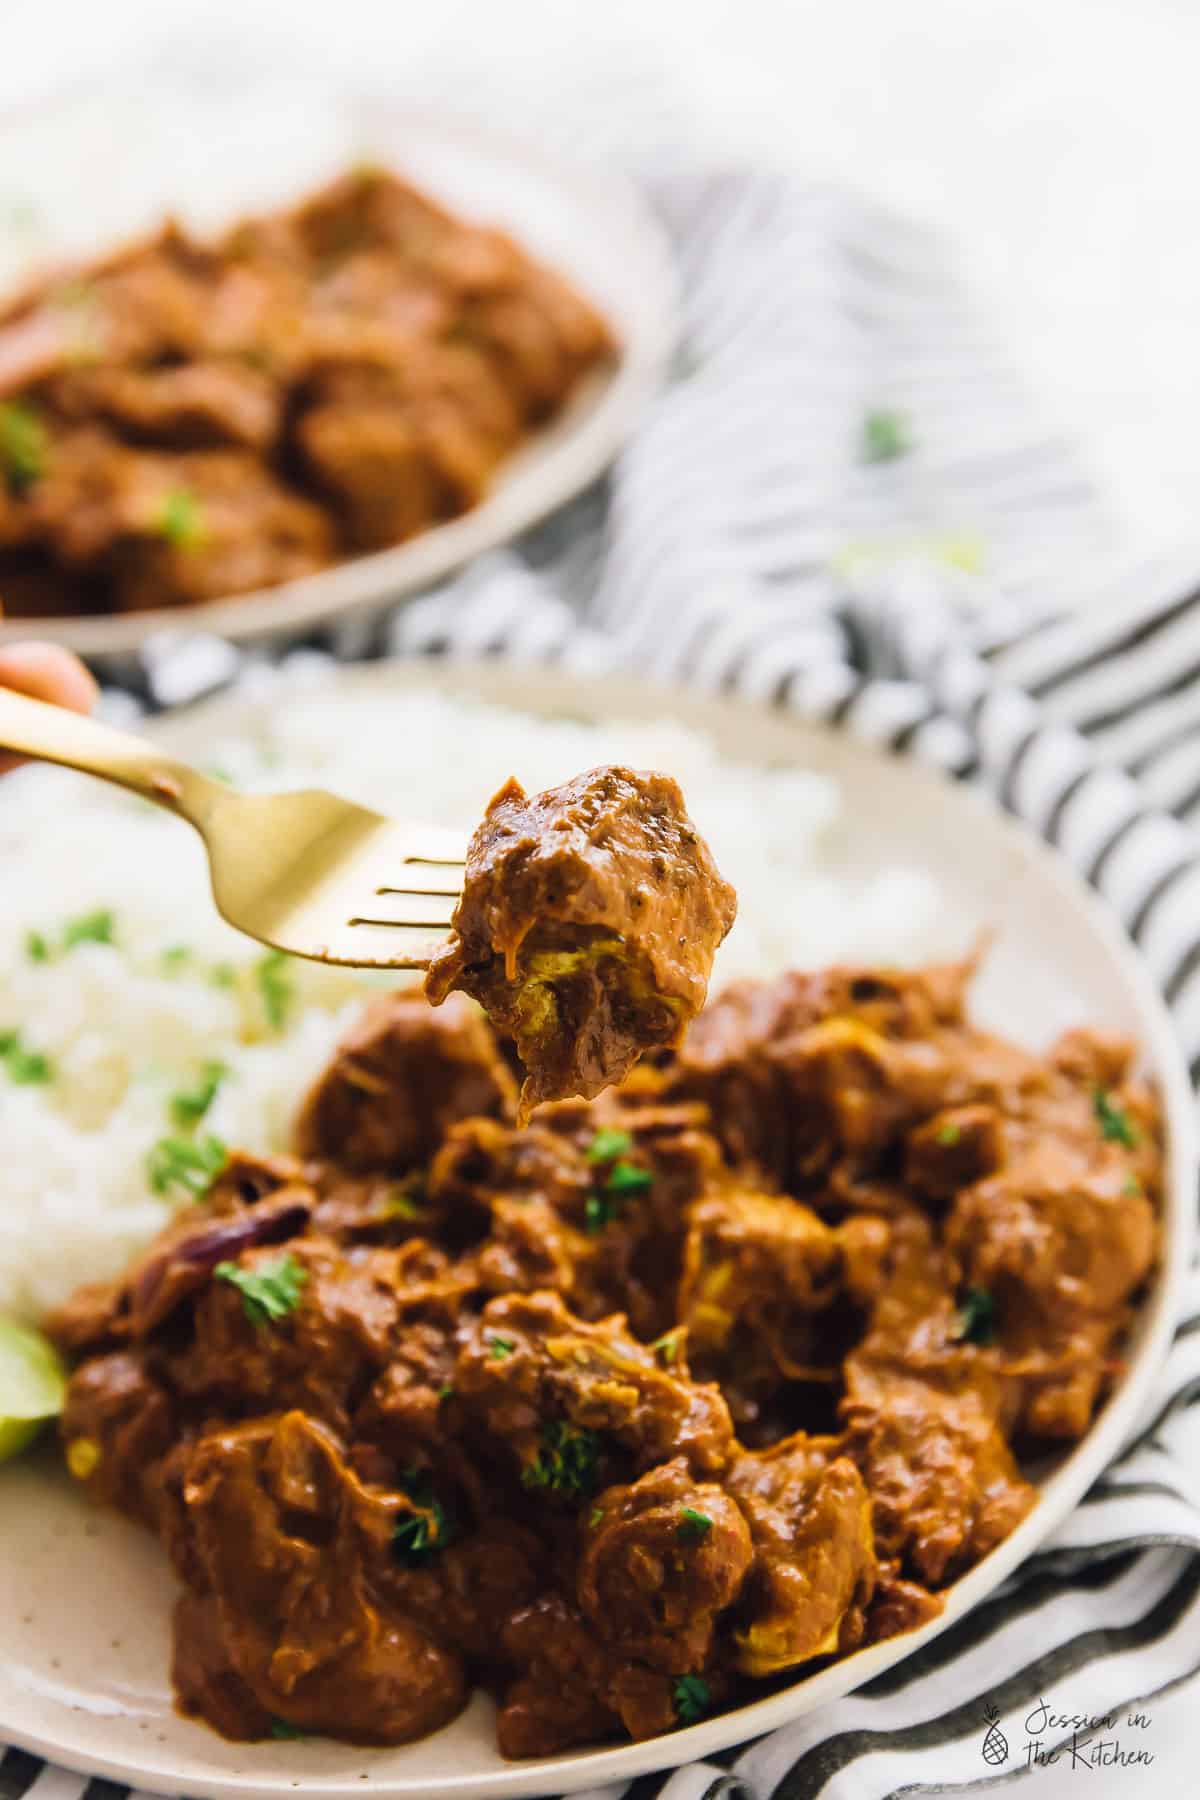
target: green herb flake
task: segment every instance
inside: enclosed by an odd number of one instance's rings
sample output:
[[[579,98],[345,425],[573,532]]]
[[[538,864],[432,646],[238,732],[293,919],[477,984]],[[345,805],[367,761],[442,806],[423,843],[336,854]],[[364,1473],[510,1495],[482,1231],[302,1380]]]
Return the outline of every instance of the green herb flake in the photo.
[[[8,1077],[14,1085],[32,1086],[49,1084],[54,1078],[53,1064],[47,1056],[40,1052],[28,1049],[22,1043],[18,1032],[4,1034],[0,1041],[0,1054]]]
[[[957,1123],[949,1122],[941,1127],[936,1134],[936,1142],[941,1146],[951,1147],[957,1144],[961,1137],[961,1128]]]
[[[590,1193],[585,1202],[585,1221],[588,1232],[594,1234],[598,1233],[606,1227],[615,1216],[616,1209],[611,1201],[599,1193]]]
[[[16,401],[0,405],[0,467],[11,495],[18,498],[27,493],[45,471],[48,443],[46,431],[40,419],[28,406]]]
[[[270,1734],[273,1739],[280,1740],[303,1740],[306,1734],[297,1727],[287,1721],[280,1718],[274,1718],[271,1723]]]
[[[193,494],[185,488],[174,488],[166,494],[154,519],[154,529],[174,548],[186,552],[198,548],[206,538],[206,526],[202,507]]]
[[[972,1287],[967,1290],[959,1310],[953,1335],[960,1341],[981,1345],[988,1345],[993,1341],[995,1333],[995,1305],[991,1294],[986,1288]]]
[[[254,965],[254,975],[269,1026],[277,1033],[282,1031],[295,998],[295,988],[288,969],[289,959],[286,953],[276,949],[259,958]]]
[[[893,461],[909,453],[913,447],[908,418],[901,412],[890,409],[876,409],[868,412],[864,417],[860,445],[860,461],[870,464]]]
[[[232,989],[236,984],[236,970],[233,964],[226,962],[221,962],[212,966],[209,972],[209,980],[214,987],[225,989]]]
[[[308,1270],[290,1253],[272,1263],[264,1263],[251,1270],[243,1270],[235,1262],[225,1261],[218,1264],[214,1272],[215,1276],[237,1288],[241,1295],[246,1318],[258,1328],[283,1319],[296,1309],[308,1277]]]
[[[707,1515],[686,1505],[682,1510],[676,1530],[676,1537],[683,1542],[697,1543],[704,1540],[712,1530],[712,1519]]]
[[[110,909],[99,909],[67,923],[63,930],[62,943],[63,950],[69,950],[83,943],[95,943],[109,945],[114,944],[115,919]]]
[[[517,1346],[515,1341],[503,1336],[495,1335],[490,1335],[488,1339],[490,1359],[498,1361],[503,1360],[515,1352]]]
[[[592,1163],[601,1163],[625,1156],[633,1149],[634,1143],[632,1135],[628,1131],[608,1128],[597,1130],[586,1152],[587,1160]]]
[[[622,1160],[615,1163],[604,1184],[605,1193],[621,1198],[646,1191],[652,1186],[653,1178],[651,1172]]]
[[[605,1515],[603,1507],[595,1506],[591,1509],[588,1522],[589,1528],[594,1530],[599,1527],[603,1520]]]
[[[165,948],[161,951],[159,960],[164,970],[171,972],[178,971],[192,959],[193,953],[189,946],[183,945],[173,945]]]
[[[27,932],[25,940],[26,953],[31,961],[38,963],[51,962],[58,953],[65,953],[84,943],[114,944],[115,920],[111,909],[99,909],[66,923],[56,944],[42,932],[32,929]]]
[[[205,1115],[215,1099],[221,1085],[231,1072],[222,1062],[206,1062],[195,1086],[175,1093],[169,1098],[168,1109],[173,1123],[182,1130],[193,1128]]]
[[[430,1560],[433,1552],[444,1547],[446,1539],[446,1525],[444,1512],[439,1503],[434,1501],[429,1511],[411,1514],[398,1521],[394,1529],[392,1541],[392,1555],[399,1561],[410,1567],[421,1566]]]
[[[437,1397],[439,1401],[443,1401],[453,1396],[455,1391],[453,1383],[449,1382],[444,1382],[437,1390]]]
[[[180,1190],[195,1198],[205,1193],[228,1159],[227,1147],[218,1139],[210,1135],[197,1141],[184,1138],[163,1137],[153,1146],[147,1158],[147,1175],[152,1190],[158,1194],[167,1194],[174,1190]]]
[[[622,1159],[614,1162],[608,1172],[601,1189],[591,1191],[585,1203],[585,1221],[587,1230],[594,1234],[602,1230],[617,1217],[625,1200],[650,1188],[653,1182],[653,1173]]]
[[[401,1490],[419,1510],[396,1520],[391,1545],[393,1557],[407,1567],[420,1567],[428,1564],[434,1552],[442,1550],[458,1536],[457,1525],[434,1492],[428,1470],[413,1468],[407,1470],[401,1484]]]
[[[684,1675],[673,1684],[672,1695],[677,1718],[681,1724],[688,1725],[695,1723],[705,1715],[711,1704],[711,1691],[708,1684],[700,1676]]]
[[[1093,1108],[1103,1139],[1131,1149],[1136,1147],[1139,1140],[1137,1131],[1125,1110],[1113,1102],[1110,1096],[1104,1089],[1096,1088],[1093,1095]]]
[[[679,1350],[679,1332],[673,1330],[666,1333],[651,1344],[650,1348],[669,1366],[676,1361]]]
[[[521,1472],[522,1483],[527,1489],[540,1490],[581,1498],[585,1497],[595,1485],[600,1443],[597,1433],[587,1428],[578,1428],[562,1421],[550,1421],[543,1429],[541,1447],[532,1461],[526,1463]]]
[[[1137,1176],[1132,1173],[1126,1176],[1122,1184],[1121,1193],[1123,1197],[1139,1197],[1143,1192],[1142,1184]]]

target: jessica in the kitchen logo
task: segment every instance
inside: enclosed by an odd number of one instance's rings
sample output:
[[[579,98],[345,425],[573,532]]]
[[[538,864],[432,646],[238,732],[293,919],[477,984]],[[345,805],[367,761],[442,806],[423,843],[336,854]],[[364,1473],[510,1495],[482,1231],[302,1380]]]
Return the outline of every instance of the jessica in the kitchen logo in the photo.
[[[1059,1711],[1041,1698],[1023,1719],[1024,1739],[1010,1751],[1009,1742],[1000,1725],[999,1710],[988,1704],[984,1714],[986,1729],[980,1750],[984,1761],[994,1768],[1014,1763],[1029,1768],[1054,1765],[1077,1772],[1117,1766],[1148,1766],[1156,1760],[1144,1737],[1152,1725],[1152,1714],[1134,1708],[1095,1714],[1066,1710]]]

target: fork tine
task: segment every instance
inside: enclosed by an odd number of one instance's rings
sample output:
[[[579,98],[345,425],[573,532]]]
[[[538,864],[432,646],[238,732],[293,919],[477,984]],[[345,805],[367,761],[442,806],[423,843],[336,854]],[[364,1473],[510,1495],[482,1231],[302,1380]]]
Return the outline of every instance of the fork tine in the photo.
[[[462,894],[462,882],[445,885],[426,884],[386,885],[382,885],[375,890],[378,896],[393,894],[398,895],[413,894],[425,896],[457,898]]]
[[[418,929],[426,931],[448,931],[450,927],[450,919],[426,918],[422,919],[381,917],[354,915],[347,921],[350,927],[372,927],[392,929]]]

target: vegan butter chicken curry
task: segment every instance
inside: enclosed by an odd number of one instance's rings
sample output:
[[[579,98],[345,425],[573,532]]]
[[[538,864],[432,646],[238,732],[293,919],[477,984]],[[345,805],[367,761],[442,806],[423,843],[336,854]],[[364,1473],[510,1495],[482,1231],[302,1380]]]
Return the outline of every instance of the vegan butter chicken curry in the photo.
[[[513,1053],[461,993],[434,1009],[415,992],[374,1000],[299,1109],[292,1157],[231,1156],[209,1189],[115,1284],[80,1291],[51,1324],[75,1366],[61,1427],[69,1469],[91,1494],[157,1532],[180,1580],[173,1676],[180,1706],[234,1739],[321,1732],[360,1743],[397,1744],[444,1726],[481,1684],[497,1697],[499,1747],[514,1759],[687,1725],[817,1663],[912,1628],[939,1612],[943,1590],[1012,1532],[1035,1500],[1019,1458],[1080,1437],[1120,1364],[1121,1335],[1155,1256],[1161,1166],[1159,1113],[1122,1040],[1075,1030],[1039,1057],[973,1027],[963,1011],[969,965],[918,970],[835,969],[734,986],[701,1013],[687,1038],[664,1028],[652,1057],[597,1097],[543,1104],[521,1130]],[[477,992],[517,979],[514,1009],[539,967],[505,960],[530,915],[524,890],[502,887],[494,913],[466,897],[451,966],[478,955]],[[478,846],[481,864],[520,838],[536,805],[510,789],[497,798]],[[550,882],[570,876],[579,817],[564,834],[567,855],[529,874],[539,921]],[[639,984],[662,968],[634,921]],[[707,927],[719,935],[732,902],[717,889]],[[592,962],[586,1006],[613,1002]],[[604,802],[620,842],[620,783]],[[572,1073],[591,1089],[603,1077],[590,1063]],[[688,1004],[691,987],[671,974],[665,988]],[[552,934],[535,953],[575,954]]]
[[[614,354],[610,329],[585,299],[501,232],[463,222],[385,169],[354,170],[294,208],[242,221],[215,241],[201,240],[175,224],[87,266],[54,274],[0,307],[0,592],[14,615],[131,611],[206,601],[307,576],[345,557],[393,545],[478,504],[504,459],[563,409],[583,378]]]

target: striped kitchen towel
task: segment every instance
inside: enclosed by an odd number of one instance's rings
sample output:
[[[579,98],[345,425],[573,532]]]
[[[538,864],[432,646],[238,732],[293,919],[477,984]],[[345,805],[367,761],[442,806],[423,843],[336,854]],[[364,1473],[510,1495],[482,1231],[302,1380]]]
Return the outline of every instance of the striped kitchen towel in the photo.
[[[1200,1067],[1200,598],[1185,568],[1126,575],[1104,509],[1066,442],[1035,423],[1026,395],[963,297],[936,241],[847,195],[760,174],[683,174],[659,176],[653,192],[676,245],[685,286],[685,328],[675,376],[607,480],[515,547],[488,557],[433,595],[314,642],[301,654],[495,656],[597,671],[619,668],[750,697],[847,730],[980,783],[1062,850],[1118,910],[1170,1000],[1197,1079]],[[1200,1472],[1179,1453],[1179,1437],[1200,1397],[1200,1275],[1194,1275],[1181,1329],[1138,1435],[1054,1538],[988,1602],[913,1657],[841,1702],[714,1761],[603,1790],[607,1800],[857,1800],[977,1788],[1012,1776],[1035,1709],[1096,1715],[1157,1694],[1200,1669]],[[234,652],[214,643],[164,648],[148,667],[150,703],[183,699],[235,670]],[[12,1751],[0,1764],[0,1800],[18,1800],[40,1775],[37,1760]],[[82,1784],[56,1776],[55,1800],[69,1800]],[[1046,1722],[1046,1747],[1071,1734]]]

